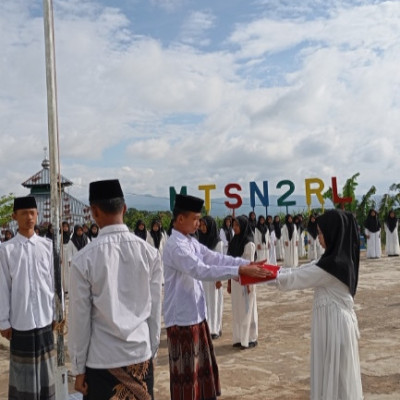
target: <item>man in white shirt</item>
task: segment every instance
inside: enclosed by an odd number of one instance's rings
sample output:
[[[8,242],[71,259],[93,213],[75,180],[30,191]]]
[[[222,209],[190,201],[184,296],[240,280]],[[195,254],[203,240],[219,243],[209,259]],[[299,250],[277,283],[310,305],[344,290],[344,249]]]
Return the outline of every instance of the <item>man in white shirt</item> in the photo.
[[[28,399],[55,400],[54,366],[55,353],[52,326],[54,318],[54,289],[53,246],[52,241],[35,235],[34,229],[37,218],[37,206],[34,196],[14,198],[14,208],[13,217],[18,223],[18,232],[16,236],[2,245],[0,249],[0,329],[1,335],[10,341],[9,400]]]
[[[153,359],[158,349],[160,338],[162,269],[159,253],[153,247],[130,232],[123,219],[126,208],[122,190],[118,180],[91,182],[89,190],[89,199],[92,215],[101,230],[97,239],[91,242],[76,254],[72,260],[70,276],[69,350],[73,374],[76,375],[75,389],[84,394],[84,400],[108,400],[112,398],[136,398],[146,400],[153,399]]]
[[[164,319],[167,330],[167,337],[170,367],[170,391],[171,399],[197,400],[207,399],[212,400],[220,395],[220,385],[217,365],[210,333],[206,319],[206,306],[202,280],[207,281],[225,280],[242,274],[260,278],[268,275],[267,271],[258,266],[264,261],[249,264],[249,261],[241,258],[235,258],[211,251],[191,236],[198,229],[203,201],[196,197],[178,194],[176,198],[173,214],[174,222],[172,233],[165,245],[163,255],[165,280],[164,293]]]

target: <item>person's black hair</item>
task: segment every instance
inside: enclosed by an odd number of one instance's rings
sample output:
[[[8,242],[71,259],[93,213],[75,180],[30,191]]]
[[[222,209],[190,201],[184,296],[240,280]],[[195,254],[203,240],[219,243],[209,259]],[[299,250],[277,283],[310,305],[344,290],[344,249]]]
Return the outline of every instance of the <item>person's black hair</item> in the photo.
[[[175,207],[173,211],[173,219],[175,219],[181,214],[185,216],[187,216],[193,211],[189,211],[185,210]]]
[[[117,197],[117,198],[98,200],[93,201],[89,204],[97,206],[102,212],[109,214],[116,214],[122,211],[124,207],[125,203],[125,201],[123,197]]]

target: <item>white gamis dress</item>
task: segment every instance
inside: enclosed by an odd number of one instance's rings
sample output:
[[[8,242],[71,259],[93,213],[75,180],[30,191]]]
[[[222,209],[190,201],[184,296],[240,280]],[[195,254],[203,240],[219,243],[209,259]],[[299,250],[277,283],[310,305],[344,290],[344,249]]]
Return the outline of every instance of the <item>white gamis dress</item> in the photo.
[[[220,335],[222,332],[223,301],[223,287],[216,289],[216,281],[202,281],[205,297],[207,308],[207,321],[211,335]],[[219,241],[213,251],[223,254],[223,242]]]
[[[247,286],[242,286],[236,281],[232,279],[231,284],[232,319],[233,337],[233,343],[241,343],[242,346],[247,347],[249,346],[249,342],[253,342],[257,341],[258,335],[258,318],[256,294],[256,285],[250,285],[250,293],[247,293]],[[254,261],[255,251],[255,245],[253,242],[249,242],[245,245],[242,257],[250,261]]]
[[[386,223],[384,225],[386,236],[386,242],[385,249],[386,255],[391,256],[398,256],[400,253],[400,249],[398,231],[398,223],[397,221],[396,226],[392,233]]]
[[[293,232],[291,240],[289,238],[289,234],[287,226],[283,225],[281,229],[281,238],[284,250],[284,258],[283,267],[297,267],[299,263],[298,246],[298,236],[297,229],[295,225],[293,227]],[[288,243],[287,247],[285,242]]]
[[[358,343],[359,333],[357,319],[354,309],[354,302],[348,287],[335,277],[316,265],[315,261],[298,268],[281,269],[277,279],[268,283],[283,291],[308,289],[314,287],[314,297],[311,336],[311,400],[363,400]]]

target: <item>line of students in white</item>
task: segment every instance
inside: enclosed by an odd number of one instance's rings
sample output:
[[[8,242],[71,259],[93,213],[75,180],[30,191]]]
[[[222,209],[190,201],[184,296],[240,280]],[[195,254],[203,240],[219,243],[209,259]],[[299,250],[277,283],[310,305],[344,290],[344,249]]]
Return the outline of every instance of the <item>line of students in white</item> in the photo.
[[[382,254],[381,233],[381,224],[379,220],[378,212],[374,209],[370,209],[364,224],[364,231],[367,243],[367,252],[366,256],[371,259],[380,258]],[[390,209],[384,223],[384,227],[386,240],[385,251],[387,256],[391,257],[400,255],[400,250],[398,230],[398,220],[393,209]]]
[[[218,233],[216,222],[211,216],[202,217],[198,234],[199,241],[210,249],[221,253],[244,258],[251,261],[258,260],[266,260],[270,264],[276,264],[283,259],[284,266],[298,266],[298,256],[297,247],[300,240],[304,240],[302,236],[297,237],[297,229],[291,220],[291,216],[287,217],[287,222],[291,222],[292,231],[287,223],[281,228],[278,215],[273,221],[272,216],[267,216],[267,221],[263,215],[256,220],[253,211],[248,217],[242,216],[233,219],[228,215],[224,220],[222,226]],[[253,284],[243,287],[235,281],[228,281],[228,291],[231,295],[232,301],[232,326],[233,346],[245,349],[257,346],[258,336],[258,316],[257,309],[256,288]],[[207,319],[212,338],[216,339],[222,335],[223,293],[222,282],[203,282],[203,286],[207,305]],[[162,254],[163,248],[168,236],[162,229],[159,220],[153,220],[148,232],[143,221],[138,221],[135,228],[135,233],[156,248]]]
[[[283,226],[278,216],[269,216],[265,217],[261,215],[256,220],[255,215],[252,211],[248,217],[242,216],[233,219],[230,215],[224,218],[222,226],[218,232],[215,220],[209,216],[203,217],[201,221],[198,236],[200,242],[216,252],[244,258],[251,261],[258,260],[264,260],[273,265],[279,264],[286,268],[292,268],[299,266],[299,258],[307,257],[311,261],[319,259],[324,251],[319,241],[316,221],[317,215],[312,214],[305,229],[300,215],[286,215]],[[232,303],[232,334],[234,347],[245,349],[256,346],[258,337],[258,320],[256,290],[255,285],[243,287],[235,281],[228,281],[228,291],[231,295]],[[203,282],[208,314],[207,319],[212,337],[216,339],[222,335],[223,293],[222,282]],[[375,210],[366,222],[365,227],[369,251],[366,257],[380,257],[380,226]],[[158,220],[153,220],[149,231],[145,230],[143,221],[138,222],[142,230],[135,226],[139,236],[143,236],[143,228],[146,233],[146,241],[156,248],[162,254],[163,248],[168,236]],[[398,223],[393,211],[391,210],[385,223],[386,237],[386,251],[388,255],[398,255],[400,251],[398,235]],[[305,244],[305,234],[307,234],[307,252]]]

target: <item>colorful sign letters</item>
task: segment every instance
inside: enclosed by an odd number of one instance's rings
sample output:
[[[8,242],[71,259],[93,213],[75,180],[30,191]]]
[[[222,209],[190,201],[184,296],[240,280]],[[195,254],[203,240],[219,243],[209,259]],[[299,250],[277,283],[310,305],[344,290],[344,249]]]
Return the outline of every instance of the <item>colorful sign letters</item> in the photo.
[[[305,186],[306,202],[310,210],[312,199],[312,195],[316,196],[323,209],[325,201],[323,196],[323,192],[325,188],[324,182],[319,178],[305,178]],[[256,204],[256,195],[264,207],[270,206],[269,195],[269,182],[263,180],[262,191],[255,182],[250,182],[250,205],[253,209]],[[242,187],[237,183],[228,183],[224,189],[224,193],[227,198],[225,202],[226,207],[233,210],[240,208],[243,202],[240,194]],[[294,193],[295,185],[291,180],[282,180],[277,183],[276,188],[284,190],[283,194],[277,199],[277,206],[296,206],[296,201],[288,199]],[[352,197],[339,197],[337,190],[337,181],[336,177],[331,177],[332,187],[332,203],[339,204],[352,203]],[[211,191],[216,189],[216,184],[198,185],[199,190],[204,191],[205,210],[208,214],[211,209]],[[176,191],[174,187],[170,187],[170,207],[172,211],[175,201]],[[179,194],[187,194],[187,186],[182,186]]]

